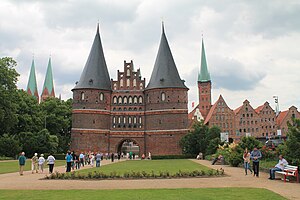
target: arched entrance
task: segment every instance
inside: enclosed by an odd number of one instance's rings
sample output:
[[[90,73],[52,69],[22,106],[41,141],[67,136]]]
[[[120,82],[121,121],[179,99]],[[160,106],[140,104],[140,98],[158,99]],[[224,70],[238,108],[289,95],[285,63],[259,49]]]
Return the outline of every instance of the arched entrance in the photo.
[[[135,155],[139,155],[140,153],[140,147],[137,142],[131,139],[126,139],[122,140],[119,144],[117,149],[119,151],[117,152],[124,153],[125,156],[126,154],[131,152],[135,154]]]

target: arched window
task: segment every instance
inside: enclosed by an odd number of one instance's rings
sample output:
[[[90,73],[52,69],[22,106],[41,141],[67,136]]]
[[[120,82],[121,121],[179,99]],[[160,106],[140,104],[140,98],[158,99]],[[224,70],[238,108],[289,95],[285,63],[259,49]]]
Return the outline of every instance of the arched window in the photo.
[[[121,122],[121,117],[119,115],[118,120],[118,124],[122,123]]]
[[[143,103],[143,99],[142,96],[139,96],[139,104],[142,104]]]
[[[139,117],[139,122],[141,125],[142,121],[142,117]]]
[[[122,104],[122,98],[121,95],[118,99],[118,104]]]
[[[140,83],[140,90],[144,89],[143,88],[143,83]]]
[[[116,104],[117,104],[117,97],[115,95],[113,98],[113,103]]]
[[[123,83],[123,79],[120,79],[120,87],[123,87],[124,81]]]
[[[166,95],[163,91],[161,94],[161,101],[165,101],[166,99]]]
[[[137,82],[136,84],[136,79],[134,79],[133,82],[133,87],[137,87],[136,86]]]
[[[123,123],[126,124],[126,117],[123,117]]]
[[[115,82],[113,88],[114,86],[114,90],[117,90],[117,84]]]
[[[126,104],[127,104],[127,99],[126,95],[123,99],[123,103]]]
[[[116,117],[114,115],[113,119],[113,123],[116,123]]]
[[[85,96],[84,92],[81,92],[81,100],[84,100]]]
[[[130,69],[127,69],[127,76],[130,76]]]
[[[133,102],[135,103],[133,104],[137,104],[138,103],[138,99],[137,96],[134,96]]]
[[[136,115],[133,119],[133,123],[136,124],[137,123],[137,119]]]
[[[132,100],[133,100],[131,96],[129,96],[128,101],[129,104],[132,104]]]
[[[128,123],[131,124],[132,123],[132,119],[129,115],[128,119]]]
[[[104,100],[104,94],[101,92],[99,96],[101,102],[102,101]]]
[[[147,93],[147,102],[150,103],[150,97]]]
[[[126,82],[127,87],[130,87],[130,79],[127,79],[127,84]]]

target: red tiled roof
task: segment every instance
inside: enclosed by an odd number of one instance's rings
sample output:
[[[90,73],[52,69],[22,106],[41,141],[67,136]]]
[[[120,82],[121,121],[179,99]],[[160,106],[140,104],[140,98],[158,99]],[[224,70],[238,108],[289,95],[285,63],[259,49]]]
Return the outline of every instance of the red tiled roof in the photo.
[[[210,110],[204,122],[205,125],[210,119],[211,118],[214,111],[216,107],[219,100],[219,98],[215,103],[215,105],[214,103]]]
[[[281,111],[277,117],[276,120],[277,125],[281,125],[281,124],[286,116],[287,116],[289,110],[285,110],[287,111]]]
[[[241,106],[235,109],[234,112],[235,115],[240,111],[243,106],[242,104]]]
[[[255,112],[259,114],[264,107],[264,104],[260,106],[255,109]]]

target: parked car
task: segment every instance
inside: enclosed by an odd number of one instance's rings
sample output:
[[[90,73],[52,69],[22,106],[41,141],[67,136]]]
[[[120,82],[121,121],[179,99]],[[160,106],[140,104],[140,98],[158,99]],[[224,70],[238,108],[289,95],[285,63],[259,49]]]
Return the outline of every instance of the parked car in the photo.
[[[276,147],[283,143],[283,140],[281,139],[272,139],[267,141],[265,142],[267,143],[265,143],[267,147],[272,147],[270,148]]]

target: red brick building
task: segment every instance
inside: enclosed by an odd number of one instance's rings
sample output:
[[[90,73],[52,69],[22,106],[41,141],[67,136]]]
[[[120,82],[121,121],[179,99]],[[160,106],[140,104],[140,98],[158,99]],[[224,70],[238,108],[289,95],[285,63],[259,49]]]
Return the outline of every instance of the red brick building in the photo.
[[[203,40],[202,43],[202,51],[200,71],[198,75],[199,104],[188,114],[190,127],[195,119],[199,121],[200,117],[196,117],[203,115],[204,124],[211,126],[216,126],[220,127],[222,132],[227,132],[230,140],[239,141],[242,136],[253,136],[263,141],[272,138],[278,137],[278,133],[281,133],[281,137],[285,138],[288,130],[287,122],[292,122],[292,118],[300,118],[300,114],[295,106],[291,106],[289,110],[280,112],[277,117],[275,112],[267,102],[255,109],[251,106],[249,101],[246,99],[241,106],[233,110],[229,108],[221,94],[217,100],[212,106],[211,101],[211,94],[212,82],[208,70]],[[200,115],[196,112],[198,109],[202,113]]]
[[[134,71],[134,65],[132,61],[128,63],[124,61],[123,71],[117,71],[117,80],[110,79],[105,60],[98,27],[89,57],[82,73],[79,81],[73,89],[73,107],[71,140],[72,138],[71,149],[77,151],[120,152],[123,144],[129,141],[140,148],[139,154],[150,152],[154,155],[160,155],[181,154],[182,152],[178,142],[188,131],[188,111],[187,107],[188,97],[187,93],[188,89],[179,75],[163,27],[160,45],[150,80],[146,87],[146,80],[141,77],[140,69]]]

